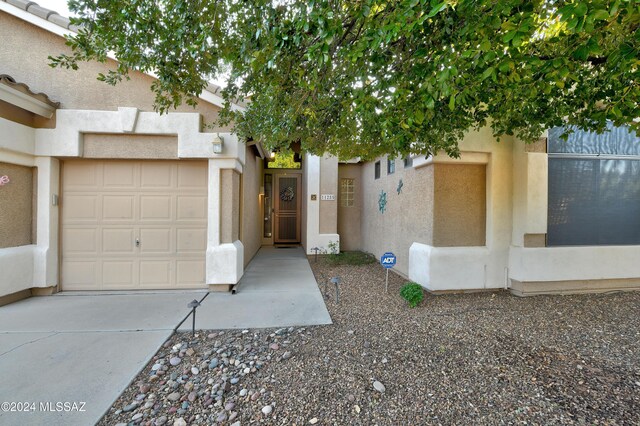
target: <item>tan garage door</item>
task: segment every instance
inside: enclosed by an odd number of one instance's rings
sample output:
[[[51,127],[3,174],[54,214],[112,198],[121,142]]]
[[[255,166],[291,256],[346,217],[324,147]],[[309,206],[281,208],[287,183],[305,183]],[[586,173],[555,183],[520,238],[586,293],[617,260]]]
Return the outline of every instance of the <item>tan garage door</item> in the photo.
[[[61,277],[63,290],[151,289],[172,288],[201,288],[205,286],[205,265],[207,214],[207,163],[200,161],[108,161],[72,160],[63,162],[61,211],[62,245],[62,268]]]

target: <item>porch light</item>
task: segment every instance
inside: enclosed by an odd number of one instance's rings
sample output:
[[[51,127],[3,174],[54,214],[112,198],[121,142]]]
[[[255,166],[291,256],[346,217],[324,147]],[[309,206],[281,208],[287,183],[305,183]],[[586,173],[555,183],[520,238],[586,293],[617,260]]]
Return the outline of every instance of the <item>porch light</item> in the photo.
[[[213,148],[213,153],[218,154],[222,153],[222,146],[224,141],[222,137],[218,134],[215,135],[212,140]]]

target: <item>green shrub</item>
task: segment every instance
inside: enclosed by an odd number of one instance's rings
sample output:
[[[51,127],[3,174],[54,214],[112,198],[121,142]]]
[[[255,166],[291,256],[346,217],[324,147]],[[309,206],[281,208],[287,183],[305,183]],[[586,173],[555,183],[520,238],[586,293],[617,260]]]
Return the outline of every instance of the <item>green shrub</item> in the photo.
[[[400,293],[401,297],[405,299],[409,304],[410,307],[413,308],[417,306],[423,300],[424,296],[423,288],[418,284],[414,282],[411,282],[406,284],[401,288]]]
[[[348,265],[355,266],[376,263],[377,259],[371,254],[358,251],[347,251],[336,254],[327,256],[326,262],[333,265]]]

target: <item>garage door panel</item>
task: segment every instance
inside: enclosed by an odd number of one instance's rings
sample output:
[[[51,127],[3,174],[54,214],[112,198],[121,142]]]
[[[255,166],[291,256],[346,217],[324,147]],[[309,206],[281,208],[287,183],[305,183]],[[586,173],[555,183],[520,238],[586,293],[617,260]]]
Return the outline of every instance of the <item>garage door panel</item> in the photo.
[[[66,184],[65,188],[68,190],[74,190],[87,191],[93,189],[95,190],[99,185],[98,175],[102,173],[102,167],[96,167],[94,163],[88,162],[83,162],[73,161],[73,167],[69,167],[65,169],[64,176]]]
[[[171,265],[173,261],[167,260],[160,260],[156,261],[142,260],[140,263],[140,285],[143,287],[153,287],[155,288],[171,286],[175,281],[171,275],[172,269]]]
[[[150,162],[141,164],[141,188],[147,189],[170,188],[174,185],[173,177],[174,178],[176,166],[172,163],[156,162]]]
[[[171,246],[172,248],[171,239],[171,230],[166,228],[153,229],[145,228],[140,228],[140,251],[142,254],[151,253],[158,254],[160,253],[169,255],[172,253]]]
[[[102,261],[102,285],[111,288],[129,288],[132,283],[136,282],[135,278],[136,272],[136,262],[132,261],[121,260],[119,261]]]
[[[76,195],[69,195],[64,197],[63,204],[63,221],[66,222],[89,221],[94,222],[97,220],[98,208],[98,204],[99,200],[97,195],[91,195],[80,194]]]
[[[97,232],[95,228],[72,228],[63,233],[63,239],[62,243],[63,251],[63,256],[70,255],[88,256],[89,255],[94,256],[98,254],[98,249]]]
[[[136,246],[135,243],[136,238],[135,236],[134,229],[128,228],[124,228],[120,229],[116,228],[107,228],[102,230],[102,251],[104,254],[115,255],[130,255],[135,253]]]
[[[205,258],[207,239],[207,161],[144,161],[70,160],[63,163],[62,182],[62,287],[67,290],[193,288],[201,288],[205,285]]]
[[[207,214],[207,199],[203,196],[177,196],[177,220],[181,221],[198,220],[206,220]]]
[[[204,285],[205,281],[205,262],[197,260],[189,261],[177,260],[177,276],[179,277],[177,285],[179,286],[190,287]]]
[[[179,254],[192,252],[196,253],[201,252],[206,249],[207,237],[206,232],[206,228],[197,229],[189,228],[187,229],[177,229],[177,251]]]
[[[68,290],[92,290],[100,288],[101,282],[97,276],[97,261],[63,261],[62,267],[63,271],[64,288]]]
[[[135,217],[134,211],[135,201],[135,196],[131,195],[105,195],[102,199],[102,219],[105,221],[133,221]]]
[[[167,221],[172,219],[172,196],[140,196],[140,221]]]
[[[137,163],[124,161],[125,162],[103,162],[103,186],[106,188],[120,188],[118,189],[127,188],[132,189],[136,187],[136,171]]]

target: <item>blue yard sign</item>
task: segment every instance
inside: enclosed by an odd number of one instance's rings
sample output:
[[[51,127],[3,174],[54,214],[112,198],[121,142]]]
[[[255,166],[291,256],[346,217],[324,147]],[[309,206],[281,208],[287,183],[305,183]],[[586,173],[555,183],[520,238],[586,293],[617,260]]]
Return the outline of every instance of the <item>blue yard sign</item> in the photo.
[[[385,252],[381,257],[380,262],[382,266],[386,269],[385,290],[388,294],[388,283],[389,269],[393,268],[395,266],[396,262],[396,255],[391,252]]]
[[[383,267],[389,269],[394,267],[396,263],[396,256],[391,252],[385,252],[381,257],[380,262]]]

